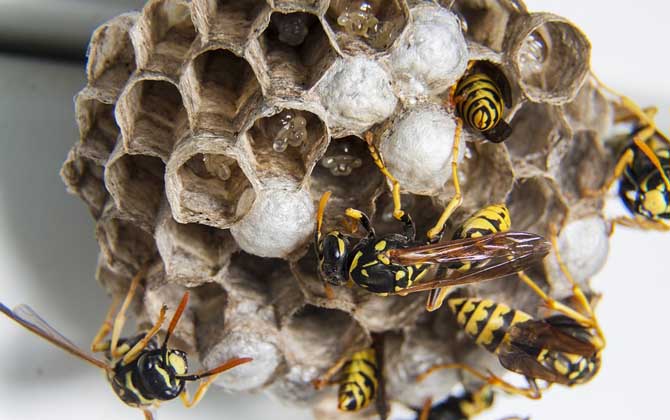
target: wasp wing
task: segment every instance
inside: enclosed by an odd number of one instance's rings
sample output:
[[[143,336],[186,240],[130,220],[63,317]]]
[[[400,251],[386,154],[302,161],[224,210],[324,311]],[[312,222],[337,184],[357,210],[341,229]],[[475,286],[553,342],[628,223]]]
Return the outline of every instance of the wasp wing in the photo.
[[[74,344],[51,326],[29,306],[24,304],[17,306],[13,311],[0,302],[0,311],[25,328],[37,335],[69,353],[98,367],[105,370],[109,369],[108,365],[104,362],[94,357]]]
[[[545,348],[550,350],[575,354],[587,357],[593,356],[597,350],[593,344],[587,341],[578,338],[562,330],[560,326],[552,325],[552,323],[546,320],[531,320],[522,323],[516,324],[510,328],[508,332],[511,342],[517,344],[539,348]],[[575,323],[571,328],[578,324]]]
[[[464,272],[454,271],[445,278],[424,282],[396,292],[404,294],[430,290],[443,287],[460,285],[496,279],[508,276],[527,269],[535,263],[541,260],[550,251],[550,244],[543,238],[537,235],[523,232],[505,232],[478,238],[470,238],[427,246],[389,251],[392,261],[407,265],[425,263],[443,264],[454,262],[487,262]]]
[[[544,366],[538,362],[536,358],[526,352],[522,348],[510,343],[504,343],[498,354],[499,360],[502,366],[509,370],[520,374],[532,379],[540,379],[552,383],[568,385],[568,378],[559,374],[559,373]]]
[[[415,247],[393,249],[389,251],[390,262],[405,265],[428,263],[433,264],[446,264],[458,262],[470,262],[475,263],[495,259],[511,259],[531,253],[543,256],[549,253],[551,246],[543,237],[535,234],[524,232],[506,231],[474,238],[467,238]]]

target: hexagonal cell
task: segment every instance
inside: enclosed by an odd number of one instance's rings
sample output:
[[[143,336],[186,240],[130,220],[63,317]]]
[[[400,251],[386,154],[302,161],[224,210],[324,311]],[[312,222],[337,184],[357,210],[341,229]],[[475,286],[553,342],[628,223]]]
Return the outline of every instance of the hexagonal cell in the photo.
[[[569,144],[572,132],[566,122],[562,113],[556,108],[549,105],[527,102],[517,111],[509,124],[512,128],[512,134],[504,141],[515,164],[516,171],[521,166],[533,165],[538,168],[545,170],[547,166],[547,155],[550,149],[560,142],[565,142]]]
[[[155,231],[155,235],[157,247],[165,266],[166,280],[171,283],[191,287],[218,280],[222,271],[228,266],[232,253],[238,249],[229,231],[222,230],[198,224],[181,224],[174,221],[169,206],[165,202],[160,211]]]
[[[164,181],[165,165],[159,158],[151,156],[125,154],[120,143],[110,158],[105,173],[105,185],[111,196],[119,213],[125,217],[139,224],[148,231],[153,231],[156,216],[164,195]]]
[[[276,12],[271,15],[271,23],[259,38],[260,50],[264,59],[264,73],[269,74],[269,93],[278,97],[293,97],[301,95],[305,90],[311,89],[333,63],[337,57],[335,50],[331,47],[329,40],[318,18],[311,14],[300,12],[285,14]],[[294,16],[302,21],[307,30],[306,35],[286,35],[279,30],[282,26],[282,21]]]
[[[459,179],[463,195],[463,202],[460,209],[464,216],[468,217],[476,211],[488,205],[504,202],[514,183],[514,175],[512,163],[504,145],[487,142],[471,142],[466,144],[466,157],[459,166]],[[439,202],[445,207],[454,194],[453,185],[449,184],[443,193],[439,195]]]
[[[332,195],[328,204],[327,210],[324,215],[323,232],[336,227],[342,228],[339,224],[344,218],[344,210],[349,207],[359,209],[372,217],[374,212],[373,201],[379,194],[384,178],[371,157],[365,142],[356,136],[350,136],[342,139],[332,140],[325,154],[318,162],[314,169],[310,178],[310,191],[314,200],[318,201],[325,191],[331,191]]]
[[[574,206],[582,204],[584,196],[582,194],[582,189],[596,189],[603,184],[611,172],[609,155],[595,132],[587,130],[576,132],[571,142],[561,142],[551,152],[548,158],[550,172],[557,181],[566,199],[571,206],[571,212],[575,211]],[[592,204],[591,201],[583,204]]]
[[[96,235],[101,251],[105,258],[107,266],[114,272],[127,276],[133,276],[146,264],[155,258],[157,254],[154,238],[150,233],[129,221],[122,218],[114,207],[109,202],[96,226]]]
[[[145,154],[159,157],[166,163],[176,142],[189,130],[187,114],[184,107],[181,94],[175,85],[168,81],[159,79],[138,79],[133,83],[131,88],[119,99],[116,110],[117,121],[121,128],[125,148],[129,153],[138,154]]]
[[[562,106],[565,113],[566,118],[572,129],[576,132],[580,130],[593,130],[599,138],[604,138],[607,134],[611,126],[614,119],[614,110],[612,105],[605,95],[597,86],[597,81],[593,78],[589,78],[580,89],[574,100]]]
[[[262,97],[260,85],[249,63],[243,58],[225,49],[216,49],[203,52],[194,59],[188,67],[185,75],[192,90],[187,102],[193,123],[193,131],[219,134],[226,132],[238,132],[242,124],[252,110],[257,107]]]
[[[519,231],[526,231],[545,236],[549,233],[549,225],[553,223],[560,227],[568,215],[569,209],[553,180],[540,176],[535,177],[518,179],[507,200],[507,205],[511,214],[512,229]]]
[[[198,28],[198,32],[205,42],[212,40],[225,39],[234,44],[244,44],[258,28],[263,24],[262,20],[270,10],[265,0],[194,0],[192,4],[193,10],[193,20]]]
[[[120,134],[120,130],[115,120],[114,113],[114,105],[105,103],[93,98],[89,98],[85,95],[81,94],[76,97],[76,113],[80,136],[79,150],[82,155],[101,165],[105,164],[116,144]]]
[[[253,125],[243,136],[249,144],[254,157],[253,164],[261,180],[271,178],[289,178],[299,183],[303,183],[311,170],[317,156],[321,155],[326,147],[328,140],[327,127],[321,118],[315,114],[304,110],[286,107],[282,109],[277,109],[274,114],[256,120]]]
[[[242,170],[237,160],[236,152],[232,148],[233,140],[225,138],[199,137],[190,137],[179,143],[167,164],[166,191],[174,219],[180,223],[199,223],[221,229],[227,228],[246,213],[239,203],[243,193],[249,202],[244,205],[249,207],[255,198],[250,180]]]
[[[104,167],[93,160],[80,155],[77,145],[69,152],[68,156],[61,169],[60,175],[67,187],[68,192],[79,195],[88,206],[93,217],[97,219],[101,216],[108,194],[105,188],[103,179],[104,173]]]
[[[279,337],[275,319],[270,306],[268,311],[248,303],[244,298],[238,299],[234,295],[228,294],[220,286],[207,285],[199,295],[203,300],[197,312],[197,341],[203,365],[208,368],[213,368],[234,357],[252,357],[254,362],[238,367],[216,379],[216,384],[230,391],[247,391],[261,387],[271,380],[283,360],[279,347]]]
[[[585,35],[567,19],[547,13],[535,13],[519,17],[509,29],[510,36],[506,41],[506,50],[524,92],[532,101],[561,104],[572,101],[588,75],[591,46]]]
[[[189,3],[183,0],[153,0],[144,7],[142,15],[132,34],[134,44],[136,48],[138,69],[161,73],[176,80],[181,70],[182,64],[197,34],[191,18]]]
[[[88,85],[93,88],[104,98],[103,102],[111,104],[115,101],[127,81],[136,68],[135,55],[129,32],[137,20],[137,14],[125,14],[115,18],[99,27],[92,35],[88,52],[87,71]]]
[[[299,366],[304,370],[303,380],[307,383],[317,378],[319,373],[323,373],[329,368],[344,354],[362,349],[369,344],[369,339],[361,326],[347,313],[339,310],[319,308],[311,305],[307,305],[294,314],[290,321],[283,327],[280,332],[284,346],[286,361],[290,367]]]
[[[409,12],[404,1],[396,0],[332,0],[325,16],[325,20],[335,35],[335,39],[340,49],[347,54],[354,55],[361,52],[376,53],[387,51],[403,30],[409,20]]]
[[[171,284],[162,284],[160,285],[150,285],[145,288],[145,292],[143,296],[143,310],[149,322],[154,323],[158,320],[159,314],[163,305],[167,305],[166,319],[171,320],[180,301],[187,289],[183,286]],[[191,301],[182,314],[176,327],[169,340],[170,347],[176,348],[188,352],[189,359],[194,357],[195,345],[195,315],[192,309],[197,297]],[[163,336],[169,325],[165,322],[162,327]],[[195,291],[191,292],[197,296]]]
[[[519,10],[514,6],[513,1],[499,0],[456,0],[453,4],[453,10],[457,12],[465,22],[467,29],[466,35],[467,37],[496,51],[502,51],[507,25],[513,15],[518,14]]]

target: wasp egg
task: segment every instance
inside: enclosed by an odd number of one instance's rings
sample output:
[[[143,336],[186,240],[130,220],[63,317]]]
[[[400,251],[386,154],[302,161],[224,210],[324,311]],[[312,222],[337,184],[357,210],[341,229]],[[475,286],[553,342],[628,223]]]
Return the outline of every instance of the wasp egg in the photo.
[[[295,186],[272,182],[267,182],[268,188],[260,191],[248,212],[240,221],[231,227],[231,233],[242,249],[247,252],[262,257],[285,257],[308,240],[313,232],[315,220],[315,210],[314,205],[308,192],[301,189],[295,191]],[[240,200],[240,206],[237,210],[243,213],[246,206],[244,196]]]
[[[453,13],[437,6],[416,7],[412,10],[413,28],[406,32],[401,41],[396,45],[391,54],[390,63],[397,80],[400,89],[406,97],[419,97],[434,94],[444,90],[458,80],[465,71],[468,60],[468,51],[459,20]]]
[[[392,89],[389,76],[385,70],[375,61],[359,57],[338,60],[333,70],[326,78],[320,87],[319,92],[323,105],[327,110],[332,118],[330,124],[346,128],[347,132],[358,132],[368,129],[374,124],[382,121],[390,116],[396,108],[397,99]]]

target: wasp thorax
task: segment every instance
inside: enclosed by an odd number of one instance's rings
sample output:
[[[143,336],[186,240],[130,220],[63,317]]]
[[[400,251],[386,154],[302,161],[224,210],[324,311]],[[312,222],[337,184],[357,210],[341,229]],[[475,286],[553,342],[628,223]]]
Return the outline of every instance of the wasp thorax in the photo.
[[[348,257],[348,253],[349,241],[339,231],[332,231],[327,234],[320,243],[319,269],[319,273],[322,278],[330,283],[338,285],[346,283],[347,279],[346,265]]]

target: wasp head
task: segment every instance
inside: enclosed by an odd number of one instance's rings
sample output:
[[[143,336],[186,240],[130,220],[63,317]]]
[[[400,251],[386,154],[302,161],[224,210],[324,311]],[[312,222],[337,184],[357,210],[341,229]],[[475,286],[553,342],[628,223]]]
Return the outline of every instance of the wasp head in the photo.
[[[319,276],[326,281],[332,284],[339,285],[346,283],[348,278],[347,267],[349,242],[347,238],[338,231],[331,231],[320,240],[317,245],[318,265]]]

